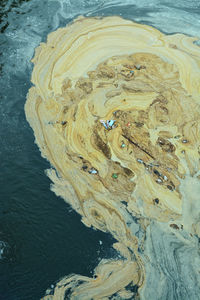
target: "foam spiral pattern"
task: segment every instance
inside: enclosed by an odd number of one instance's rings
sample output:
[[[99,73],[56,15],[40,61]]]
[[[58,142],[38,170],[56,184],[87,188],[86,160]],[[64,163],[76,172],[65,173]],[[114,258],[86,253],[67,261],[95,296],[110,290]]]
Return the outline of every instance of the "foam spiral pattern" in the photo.
[[[148,299],[198,299],[200,284],[198,278],[198,263],[200,259],[197,249],[200,236],[199,173],[200,143],[200,48],[192,42],[198,39],[181,34],[165,35],[154,28],[114,16],[102,18],[79,18],[65,28],[61,28],[49,34],[46,43],[41,43],[35,52],[32,79],[34,86],[30,88],[25,107],[26,117],[34,131],[36,141],[41,151],[42,156],[49,160],[53,167],[46,172],[53,182],[51,189],[68,203],[80,214],[85,225],[106,232],[110,232],[117,241],[113,246],[120,254],[119,259],[102,260],[96,268],[92,278],[79,275],[69,275],[59,281],[53,290],[48,289],[43,299]],[[188,278],[185,274],[192,260],[188,260],[189,252],[189,246],[196,260],[190,275],[194,280],[187,285]],[[180,250],[177,257],[167,256],[175,242]],[[159,271],[163,278],[160,288],[155,292]],[[176,277],[179,271],[173,266],[182,266],[184,254],[186,265]],[[176,282],[178,289],[174,289],[169,280]],[[170,263],[174,271],[168,270]],[[158,260],[158,248],[161,256]],[[183,279],[186,287],[182,288]]]

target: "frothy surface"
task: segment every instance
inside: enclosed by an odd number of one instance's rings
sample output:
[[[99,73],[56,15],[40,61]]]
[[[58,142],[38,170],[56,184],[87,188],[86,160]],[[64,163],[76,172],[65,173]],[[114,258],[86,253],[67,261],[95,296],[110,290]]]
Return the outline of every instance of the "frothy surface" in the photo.
[[[153,296],[149,278],[151,266],[148,262],[154,254],[151,245],[153,243],[150,232],[157,229],[161,236],[165,231],[170,244],[176,231],[177,238],[187,245],[189,240],[193,241],[195,257],[199,260],[196,248],[199,235],[199,208],[196,204],[199,185],[198,173],[199,165],[199,86],[200,81],[199,66],[200,57],[199,48],[192,43],[197,39],[179,34],[166,36],[153,28],[116,17],[98,18],[84,18],[80,17],[70,25],[50,34],[46,43],[37,48],[33,61],[35,65],[32,76],[33,86],[29,91],[25,109],[27,118],[34,131],[37,143],[43,156],[47,158],[55,169],[48,170],[48,175],[54,183],[51,189],[58,195],[62,196],[81,216],[84,224],[111,233],[118,242],[114,246],[120,253],[121,259],[108,261],[102,260],[95,270],[96,278],[91,278],[75,275],[69,276],[60,281],[49,298],[64,298],[65,293],[70,293],[70,299],[104,299],[115,294],[120,299],[129,299],[136,294],[131,289],[137,286],[142,300],[148,295]],[[196,284],[192,286],[194,294],[186,288],[185,295],[198,295],[197,270],[194,265],[192,275]],[[164,299],[169,287],[167,283],[169,279],[163,266],[164,283],[158,295]],[[164,244],[160,241],[161,253],[166,254]],[[155,280],[158,271],[155,267]],[[189,279],[185,275],[184,282]]]

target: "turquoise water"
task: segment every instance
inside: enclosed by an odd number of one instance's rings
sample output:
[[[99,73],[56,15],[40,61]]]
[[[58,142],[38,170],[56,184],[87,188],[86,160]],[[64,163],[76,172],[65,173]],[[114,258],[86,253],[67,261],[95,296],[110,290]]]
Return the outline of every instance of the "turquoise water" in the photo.
[[[30,79],[32,68],[31,60],[35,48],[41,41],[45,41],[47,34],[66,24],[79,15],[121,15],[126,18],[154,26],[166,33],[182,32],[191,35],[198,35],[200,31],[200,6],[199,1],[127,1],[105,1],[101,0],[75,1],[71,0],[50,1],[33,0],[27,1],[15,0],[10,1],[0,1],[0,17],[1,21],[0,48],[0,141],[0,244],[0,300],[35,300],[43,296],[46,289],[64,275],[75,273],[86,275],[91,275],[94,268],[101,258],[116,257],[117,253],[110,247],[114,241],[110,235],[87,228],[80,222],[80,218],[64,201],[53,194],[50,190],[50,181],[45,174],[45,170],[49,167],[49,163],[41,157],[38,147],[34,143],[34,138],[32,130],[26,121],[24,113],[24,105],[29,87],[31,86]]]

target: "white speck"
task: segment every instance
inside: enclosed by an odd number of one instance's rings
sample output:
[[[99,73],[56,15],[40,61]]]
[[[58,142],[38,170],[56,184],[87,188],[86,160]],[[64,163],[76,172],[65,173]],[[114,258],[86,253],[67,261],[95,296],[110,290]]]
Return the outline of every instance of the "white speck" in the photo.
[[[100,240],[99,243],[101,245],[104,243]]]
[[[162,183],[162,181],[159,177],[156,181],[158,183]]]
[[[92,174],[97,174],[97,170],[93,168],[89,170],[89,173]]]
[[[143,163],[143,160],[141,159],[137,159],[138,164],[139,163]]]

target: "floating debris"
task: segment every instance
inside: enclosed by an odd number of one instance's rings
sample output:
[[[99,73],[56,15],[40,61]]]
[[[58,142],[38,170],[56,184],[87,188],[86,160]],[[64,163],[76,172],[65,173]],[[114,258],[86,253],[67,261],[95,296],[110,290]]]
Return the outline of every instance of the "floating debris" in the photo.
[[[115,128],[114,123],[117,121],[115,120],[111,120],[103,121],[105,120],[100,120],[100,121],[107,130],[111,130],[111,129]]]
[[[103,123],[103,125],[107,130],[108,128],[108,127],[105,121],[101,120],[100,121],[102,125]]]
[[[164,174],[163,178],[166,182],[168,179],[169,178],[165,175]]]
[[[171,227],[174,229],[178,230],[179,228],[180,227],[176,224],[170,224],[170,228]]]
[[[187,139],[183,139],[182,142],[183,143],[188,143],[188,140]]]
[[[89,167],[87,165],[83,165],[82,168],[84,170],[85,170]]]
[[[135,68],[138,70],[142,69],[141,68],[141,65],[137,64],[136,66],[135,64]]]
[[[46,124],[50,125],[54,125],[54,122],[52,121],[50,121]]]
[[[159,200],[160,199],[156,198],[153,200],[154,204],[159,204]]]
[[[98,172],[95,168],[91,168],[88,172],[91,174],[97,174]]]
[[[156,181],[158,184],[159,182],[159,184],[163,182],[162,179],[158,178]]]
[[[117,173],[113,173],[112,176],[112,178],[117,179],[118,178],[118,174]]]
[[[121,148],[125,148],[126,146],[125,142],[124,144],[123,142],[121,145]]]
[[[145,162],[143,160],[138,158],[137,161],[139,163],[143,164]]]
[[[125,125],[128,127],[130,127],[131,123],[129,122]]]
[[[149,166],[153,167],[154,166],[159,167],[160,165],[156,163],[149,163]]]
[[[170,185],[167,185],[167,188],[172,191],[173,191],[174,188]]]
[[[63,121],[62,120],[61,125],[63,125],[63,126],[67,124],[67,121]]]
[[[130,73],[134,74],[134,71],[132,70],[131,69]]]
[[[160,145],[164,145],[165,143],[164,139],[160,139],[162,138],[158,139],[158,142]]]
[[[154,169],[153,171],[155,175],[160,176],[161,176],[161,175],[158,170]]]
[[[185,150],[182,150],[181,153],[184,154],[185,154]]]

